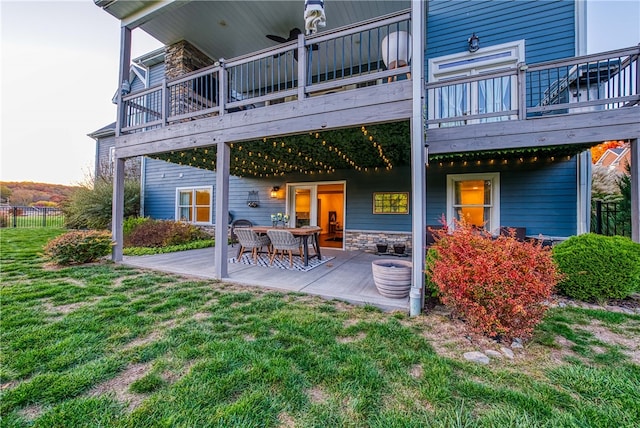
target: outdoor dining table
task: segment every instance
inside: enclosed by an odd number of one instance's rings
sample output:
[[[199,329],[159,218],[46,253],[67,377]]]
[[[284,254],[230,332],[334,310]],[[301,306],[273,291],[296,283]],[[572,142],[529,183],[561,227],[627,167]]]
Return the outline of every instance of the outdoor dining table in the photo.
[[[259,234],[265,234],[269,230],[275,229],[280,230],[286,230],[290,232],[295,236],[302,238],[303,255],[304,261],[304,266],[308,266],[309,258],[314,256],[309,255],[308,245],[310,236],[313,240],[311,241],[315,251],[315,255],[320,261],[321,255],[318,237],[321,230],[320,227],[289,228],[281,228],[270,226],[252,226],[250,229]]]

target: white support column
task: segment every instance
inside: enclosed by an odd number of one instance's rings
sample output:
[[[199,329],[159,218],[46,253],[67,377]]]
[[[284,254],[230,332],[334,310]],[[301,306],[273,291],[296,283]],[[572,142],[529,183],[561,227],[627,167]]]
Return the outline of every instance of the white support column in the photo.
[[[215,222],[215,247],[214,258],[215,274],[218,279],[226,278],[228,275],[228,222],[229,206],[228,202],[229,198],[229,182],[230,160],[230,148],[226,143],[220,142],[217,146],[216,175],[215,208],[216,217]]]
[[[412,216],[412,287],[410,293],[410,315],[415,316],[421,313],[424,301],[424,274],[426,250],[426,159],[425,155],[424,120],[423,112],[425,98],[424,73],[424,60],[426,33],[426,2],[419,0],[412,0],[411,7],[412,59],[411,63],[412,91],[411,146]]]
[[[123,255],[123,229],[124,207],[124,192],[125,170],[125,158],[117,158],[117,151],[114,163],[113,189],[112,210],[112,240],[115,244],[112,248],[112,261],[117,262],[122,261]]]
[[[640,243],[640,152],[640,145],[638,138],[631,140],[631,158],[630,162],[631,178],[631,202],[632,240],[635,242]]]

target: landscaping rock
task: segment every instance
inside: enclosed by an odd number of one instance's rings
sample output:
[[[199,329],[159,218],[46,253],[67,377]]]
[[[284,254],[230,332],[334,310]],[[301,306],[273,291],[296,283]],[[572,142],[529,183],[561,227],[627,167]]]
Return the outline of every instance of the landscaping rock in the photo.
[[[500,359],[504,356],[499,352],[494,350],[488,349],[483,352],[492,359]]]
[[[471,351],[473,352],[467,352],[463,354],[464,358],[472,362],[478,363],[481,364],[489,364],[490,360],[486,355],[481,352],[475,351]]]
[[[518,338],[515,338],[512,343],[511,346],[512,349],[520,349],[520,350],[524,349],[523,345],[522,344],[522,340]]]
[[[500,349],[501,351],[504,355],[506,357],[509,359],[514,359],[514,354],[512,350],[506,347],[501,347]]]

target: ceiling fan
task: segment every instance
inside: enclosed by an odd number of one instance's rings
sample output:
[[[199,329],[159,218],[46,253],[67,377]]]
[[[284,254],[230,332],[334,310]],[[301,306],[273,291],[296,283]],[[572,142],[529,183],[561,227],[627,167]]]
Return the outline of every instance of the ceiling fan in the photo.
[[[277,35],[267,34],[266,37],[271,40],[280,43],[284,43],[297,40],[298,36],[303,32],[298,28],[294,28],[290,30],[288,38],[285,38]],[[294,59],[297,61],[298,59],[298,52],[296,48],[293,52]],[[312,50],[317,51],[320,47],[316,44],[312,44]],[[273,57],[277,57],[283,54],[275,55]]]

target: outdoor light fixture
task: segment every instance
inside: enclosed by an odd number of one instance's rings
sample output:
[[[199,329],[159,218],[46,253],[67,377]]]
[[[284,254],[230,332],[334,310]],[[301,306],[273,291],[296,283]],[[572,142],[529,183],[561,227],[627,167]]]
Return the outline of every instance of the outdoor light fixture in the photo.
[[[259,197],[258,192],[259,191],[255,190],[254,191],[250,191],[248,192],[247,205],[248,207],[255,208],[259,206]]]
[[[410,34],[405,31],[398,31],[396,32],[392,32],[383,38],[381,45],[381,53],[382,59],[387,69],[394,69],[408,65],[412,54],[412,39]]]
[[[468,40],[468,48],[469,52],[476,52],[479,48],[479,38],[474,32],[471,37]]]
[[[279,188],[278,186],[274,186],[271,190],[270,193],[270,197],[273,198],[277,198],[277,193],[278,195]]]

